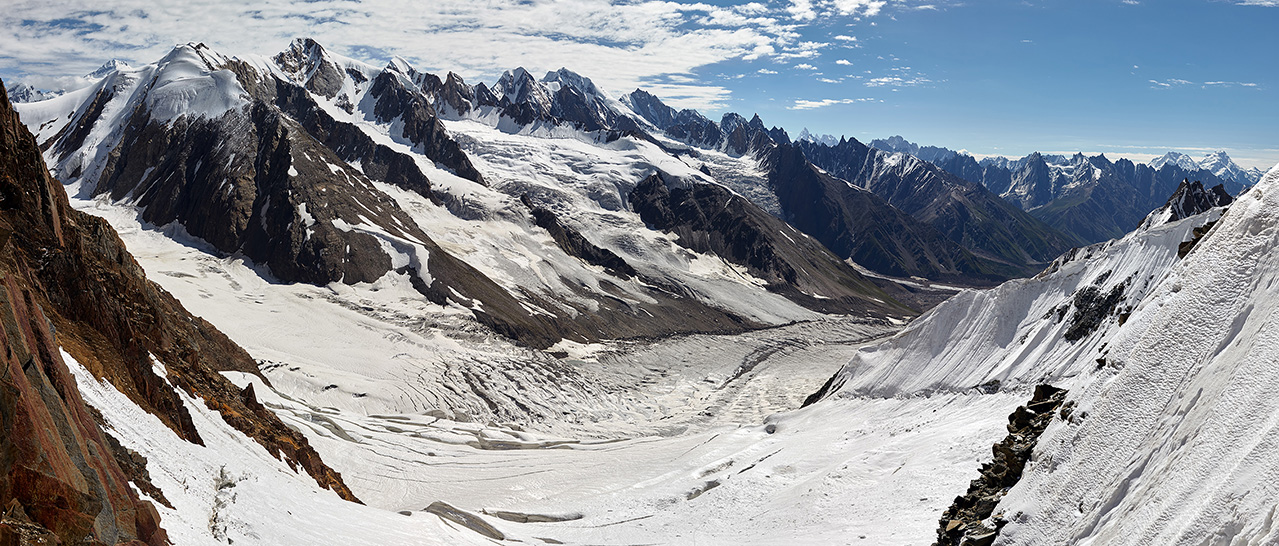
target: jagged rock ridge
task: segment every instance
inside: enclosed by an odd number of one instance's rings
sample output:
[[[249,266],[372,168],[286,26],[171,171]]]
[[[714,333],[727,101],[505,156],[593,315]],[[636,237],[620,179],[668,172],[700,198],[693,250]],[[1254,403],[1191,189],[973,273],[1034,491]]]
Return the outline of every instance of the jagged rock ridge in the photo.
[[[873,271],[891,276],[916,276],[954,282],[989,282],[1032,273],[1075,242],[996,198],[979,185],[967,183],[913,157],[880,153],[853,140],[842,139],[829,145],[804,137],[792,143],[782,129],[767,129],[757,115],[750,120],[728,113],[718,126],[691,110],[675,111],[650,94],[638,89],[622,99],[668,137],[692,146],[754,157],[768,173],[770,199],[777,198],[781,208],[775,213],[844,256]],[[815,183],[805,164],[811,162],[822,170],[819,176],[831,176],[831,183]],[[848,183],[868,189],[874,197],[840,188]],[[892,224],[891,230],[875,229],[877,224]],[[888,209],[902,210],[903,216]]]

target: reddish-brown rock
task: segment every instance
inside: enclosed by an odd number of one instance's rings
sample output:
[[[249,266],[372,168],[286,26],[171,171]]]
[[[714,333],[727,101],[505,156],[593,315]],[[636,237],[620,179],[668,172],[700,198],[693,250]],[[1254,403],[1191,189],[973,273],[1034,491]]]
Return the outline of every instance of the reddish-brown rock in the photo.
[[[35,301],[30,290],[20,287],[11,274],[0,280],[0,396],[0,422],[7,433],[0,440],[0,500],[18,504],[31,521],[51,531],[65,544],[78,544],[87,536],[100,543],[113,544],[139,539],[152,546],[168,543],[153,505],[140,501],[128,484],[128,479],[113,457],[103,433],[86,408],[63,360],[49,322]]]
[[[207,322],[194,316],[158,285],[148,281],[113,229],[105,221],[71,209],[62,185],[51,179],[33,137],[21,123],[0,86],[0,277],[0,316],[4,341],[0,370],[0,415],[6,431],[0,442],[0,507],[16,499],[35,523],[50,529],[67,544],[78,544],[88,534],[109,545],[139,539],[154,546],[165,542],[157,513],[149,503],[139,503],[96,422],[85,407],[58,351],[59,344],[95,375],[105,379],[190,442],[202,442],[174,386],[202,399],[231,425],[264,445],[269,452],[349,500],[356,500],[337,473],[325,465],[304,437],[259,404],[246,405],[239,390],[217,372],[224,369],[258,373],[251,356]],[[152,357],[166,366],[168,382],[153,371]]]

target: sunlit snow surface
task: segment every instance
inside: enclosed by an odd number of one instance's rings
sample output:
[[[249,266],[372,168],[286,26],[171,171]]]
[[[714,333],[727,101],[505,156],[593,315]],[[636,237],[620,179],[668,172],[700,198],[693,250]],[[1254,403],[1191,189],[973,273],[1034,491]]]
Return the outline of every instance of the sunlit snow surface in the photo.
[[[1129,237],[1080,250],[1035,279],[1016,280],[991,290],[962,292],[890,339],[862,347],[893,329],[852,319],[825,319],[733,336],[685,336],[654,343],[558,344],[565,359],[516,347],[476,323],[466,309],[429,304],[397,273],[363,285],[283,285],[238,257],[216,257],[178,226],[140,226],[128,205],[75,199],[74,206],[108,219],[152,278],[251,352],[272,386],[245,374],[227,374],[239,386],[254,382],[258,397],[309,439],[367,506],[346,503],[280,463],[195,400],[184,399],[208,446],[188,444],[69,360],[86,400],[105,415],[112,434],[147,458],[152,478],[176,507],[161,514],[176,544],[464,544],[490,541],[422,510],[437,500],[475,514],[501,511],[573,519],[552,523],[518,523],[480,515],[510,538],[530,543],[619,544],[930,544],[941,512],[965,489],[1006,429],[1007,416],[1042,381],[1070,389],[1074,419],[1051,424],[1023,478],[996,510],[1010,520],[1000,544],[1278,544],[1279,413],[1274,271],[1279,270],[1279,171],[1274,171],[1230,210],[1185,260],[1176,258],[1177,245],[1222,211],[1166,225],[1158,215]],[[771,325],[821,317],[758,287],[759,280],[715,257],[685,251],[623,211],[629,188],[655,170],[690,179],[704,166],[733,191],[752,196],[764,181],[748,160],[711,153],[677,159],[647,141],[629,138],[606,142],[563,128],[520,128],[480,115],[446,124],[492,187],[465,181],[415,155],[451,213],[411,193],[378,184],[443,246],[504,286],[565,295],[575,286],[596,287],[603,274],[555,249],[514,202],[523,193],[598,244],[718,305]],[[179,49],[159,81],[154,67],[121,71],[84,93],[22,107],[42,140],[64,128],[63,116],[105,85],[116,91],[102,115],[112,121],[139,103],[144,86],[153,112],[213,116],[236,109],[239,88]],[[1065,341],[1074,293],[1091,284],[1106,292],[1122,282],[1126,299],[1093,332],[1077,342]],[[119,138],[119,125],[105,122],[87,136],[84,151],[54,169],[94,176]],[[321,99],[321,107],[395,150],[410,151],[394,125],[370,120],[365,96],[353,96],[357,109],[350,114]],[[844,363],[833,396],[803,410],[794,409]],[[258,70],[275,71],[265,59],[250,58]],[[973,388],[1001,382],[993,395]]]
[[[690,336],[655,344],[563,345],[564,361],[517,348],[477,327],[461,309],[426,305],[394,274],[370,285],[320,287],[273,284],[240,259],[212,257],[178,230],[143,229],[130,209],[80,200],[75,205],[111,220],[150,275],[260,359],[276,390],[257,384],[261,399],[306,435],[369,507],[348,504],[277,465],[241,436],[223,428],[228,443],[199,449],[154,431],[116,426],[126,444],[148,456],[153,474],[195,477],[156,481],[182,508],[165,519],[176,536],[210,541],[209,510],[235,515],[241,537],[272,536],[278,544],[310,544],[308,536],[265,530],[284,521],[325,529],[344,543],[463,543],[478,536],[421,511],[437,499],[479,515],[482,511],[582,518],[553,523],[517,523],[480,515],[511,538],[585,544],[925,544],[933,541],[937,518],[989,457],[989,445],[1004,436],[1007,416],[1040,380],[1071,388],[1078,419],[1050,426],[1022,482],[997,510],[1012,520],[1001,539],[1013,543],[1201,543],[1203,538],[1245,536],[1260,544],[1277,540],[1266,516],[1276,502],[1275,404],[1268,395],[1275,382],[1270,272],[1273,268],[1279,180],[1273,175],[1232,209],[1185,260],[1175,258],[1176,245],[1215,213],[1168,225],[1156,221],[1130,237],[1082,250],[1045,275],[982,292],[964,292],[872,350],[857,345],[888,330],[848,321],[825,321],[726,337]],[[1122,327],[1112,315],[1090,336],[1071,344],[1050,312],[1108,272],[1102,288],[1129,281],[1132,316]],[[219,483],[223,463],[234,476],[280,476],[281,484],[237,486],[232,509],[189,482]],[[842,392],[809,408],[789,411],[848,359]],[[136,409],[95,395],[87,398],[112,419],[137,420]],[[983,395],[970,388],[1000,378],[1004,391]],[[350,520],[378,522],[374,532],[333,523]],[[292,506],[306,506],[309,519],[294,516]],[[229,373],[241,385],[256,379]]]
[[[1022,396],[958,394],[919,400],[838,400],[792,414],[772,415],[796,408],[867,339],[892,332],[886,327],[833,319],[739,336],[687,336],[655,344],[561,345],[571,357],[563,361],[512,346],[477,327],[461,310],[423,304],[404,280],[391,275],[372,285],[318,287],[270,283],[240,259],[211,257],[178,229],[158,230],[139,226],[131,209],[79,200],[77,206],[111,220],[150,276],[251,351],[278,392],[257,384],[258,397],[306,435],[361,499],[388,515],[386,533],[407,532],[436,517],[420,511],[436,499],[475,513],[486,509],[550,515],[581,514],[581,519],[557,523],[515,523],[488,516],[487,520],[512,537],[546,537],[570,543],[774,543],[787,540],[820,544],[842,541],[854,531],[873,543],[918,543],[932,532],[934,518],[970,477],[952,468],[972,468],[1001,433],[1003,418]],[[289,500],[272,509],[271,495],[306,495],[331,500],[312,507],[338,519],[359,518],[366,508],[345,505],[300,474],[286,487],[236,487],[240,526],[253,532],[270,521],[290,521]],[[238,447],[169,445],[168,435],[119,431],[127,445],[148,455],[153,473],[193,473],[175,462],[199,456],[210,462],[198,479],[211,484],[223,458],[256,448],[228,429]],[[196,495],[169,524],[196,536],[209,508],[208,492],[157,483],[170,495]],[[343,543],[386,543],[384,534],[372,533]],[[526,418],[504,425],[500,416],[522,412]],[[308,543],[303,537],[280,536],[280,544]],[[426,534],[417,543],[452,543]],[[99,408],[108,413],[119,411],[111,401]],[[242,386],[251,376],[228,374]],[[476,417],[469,423],[440,417]]]

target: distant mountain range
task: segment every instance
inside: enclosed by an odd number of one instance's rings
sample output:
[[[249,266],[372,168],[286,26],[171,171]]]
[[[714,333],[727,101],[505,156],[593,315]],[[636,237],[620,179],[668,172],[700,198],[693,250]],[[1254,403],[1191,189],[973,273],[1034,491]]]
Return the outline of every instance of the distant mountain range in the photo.
[[[736,188],[840,255],[881,274],[963,282],[990,282],[1033,273],[1078,241],[1051,228],[996,197],[979,184],[968,183],[928,163],[902,154],[882,153],[853,140],[819,142],[805,131],[794,143],[780,127],[767,128],[757,115],[748,121],[738,114],[726,114],[718,124],[692,110],[675,111],[647,92],[637,90],[620,99],[667,136],[696,148],[754,157],[768,174],[768,188]]]
[[[1198,162],[1183,153],[1171,152],[1147,164],[1134,163],[1126,159],[1111,161],[1103,155],[1088,157],[1081,154],[1069,156],[1034,153],[1022,158],[988,157],[979,161],[972,156],[943,148],[917,145],[899,137],[872,141],[872,147],[916,155],[961,178],[982,184],[991,191],[1053,227],[1089,244],[1120,236],[1134,228],[1149,211],[1162,205],[1167,197],[1185,180],[1202,182],[1207,188],[1221,184],[1232,196],[1260,180],[1262,173],[1257,169],[1242,169],[1223,151],[1213,152]]]
[[[112,62],[93,74],[95,85],[60,95],[12,86],[34,102],[21,106],[58,177],[88,192],[135,203],[146,221],[159,225],[176,222],[223,253],[243,252],[283,281],[316,283],[372,281],[392,270],[420,278],[425,296],[474,308],[479,321],[534,345],[550,345],[565,334],[589,340],[601,334],[588,323],[623,324],[609,314],[637,312],[633,304],[617,305],[613,288],[566,279],[514,282],[513,263],[477,267],[465,244],[426,228],[381,183],[441,205],[453,219],[518,222],[500,228],[521,233],[542,229],[554,234],[556,262],[564,255],[639,281],[634,297],[654,298],[728,331],[761,323],[740,305],[667,299],[692,279],[659,264],[613,216],[625,210],[644,226],[669,234],[685,249],[717,256],[749,271],[771,290],[808,309],[833,312],[899,309],[897,301],[927,305],[903,285],[866,279],[862,274],[982,285],[1033,274],[1071,247],[1124,234],[1188,178],[1235,193],[1260,173],[1239,168],[1222,152],[1199,162],[1172,153],[1149,166],[1080,155],[976,159],[965,154],[894,138],[865,143],[802,131],[794,142],[784,129],[731,112],[714,121],[694,110],[676,110],[642,89],[613,99],[585,77],[563,68],[539,79],[520,67],[505,73],[494,83],[469,84],[456,74],[430,75],[397,58],[381,68],[333,54],[311,40],[300,40],[267,62],[226,57],[200,45],[181,46],[160,62],[140,68]],[[619,162],[608,174],[587,163],[573,164],[550,185],[540,177],[563,166],[550,160],[532,174],[524,164],[554,148],[562,138],[591,141],[596,161]],[[634,321],[604,337],[666,333],[671,323],[654,316],[653,324],[636,329]],[[534,137],[498,147],[482,132]],[[581,299],[558,318],[537,311]],[[430,255],[440,273],[427,274],[417,252]],[[817,243],[787,235],[791,227]],[[847,261],[850,267],[827,267],[828,260]]]

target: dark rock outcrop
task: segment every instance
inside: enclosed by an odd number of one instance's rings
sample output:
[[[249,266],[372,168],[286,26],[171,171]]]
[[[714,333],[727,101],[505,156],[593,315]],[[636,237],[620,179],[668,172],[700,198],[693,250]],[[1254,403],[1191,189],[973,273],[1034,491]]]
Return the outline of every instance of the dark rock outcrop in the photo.
[[[745,266],[751,274],[767,282],[769,289],[807,307],[824,312],[852,313],[873,310],[895,314],[911,312],[828,250],[743,198],[718,185],[669,179],[660,173],[655,173],[636,186],[629,196],[631,206],[651,228],[674,233],[681,245],[696,251],[713,253],[728,261]]]
[[[918,221],[871,192],[834,177],[810,163],[798,146],[781,145],[769,152],[762,161],[768,170],[769,183],[783,210],[785,220],[816,239],[839,256],[851,259],[864,267],[882,274],[900,277],[918,276],[936,280],[954,280],[959,279],[995,281],[999,277],[972,254],[931,227]]]
[[[1221,183],[1209,189],[1205,189],[1200,181],[1190,182],[1187,178],[1183,180],[1164,206],[1170,210],[1169,222],[1175,221],[1206,212],[1212,208],[1230,205],[1234,200]]]
[[[561,223],[552,211],[534,205],[525,194],[520,201],[529,208],[536,225],[546,230],[552,237],[558,246],[568,254],[581,259],[590,264],[602,267],[610,274],[625,280],[638,276],[638,272],[622,258],[612,251],[594,245],[577,231]]]
[[[980,184],[961,179],[927,162],[911,156],[892,154],[868,147],[854,139],[845,139],[834,147],[807,141],[798,144],[812,163],[834,176],[871,191],[898,209],[931,226],[984,261],[983,268],[1005,278],[1035,274],[1058,255],[1080,242],[1059,232],[1002,199]]]
[[[1033,397],[1026,406],[1019,406],[1009,417],[1008,436],[992,447],[993,460],[980,466],[980,477],[971,481],[968,491],[955,499],[939,521],[937,546],[987,546],[993,543],[1006,521],[994,511],[1002,497],[1018,482],[1040,436],[1052,421],[1056,411],[1064,403],[1067,391],[1045,384],[1036,387]]]
[[[369,94],[377,100],[373,111],[378,121],[384,123],[397,122],[402,127],[401,134],[391,136],[405,139],[414,145],[414,151],[449,169],[459,176],[483,184],[482,177],[459,146],[446,131],[435,110],[423,95],[411,90],[398,71],[388,68],[375,77],[370,85]]]
[[[1086,337],[1098,328],[1104,319],[1114,313],[1118,305],[1123,301],[1126,284],[1121,283],[1113,287],[1110,291],[1103,293],[1100,286],[1094,285],[1086,286],[1075,293],[1072,301],[1074,310],[1063,337],[1067,340],[1072,342],[1077,341]]]
[[[1211,229],[1217,221],[1209,222],[1202,226],[1196,227],[1192,230],[1192,237],[1189,241],[1185,241],[1179,244],[1178,249],[1178,258],[1185,258],[1193,249],[1197,244]]]

